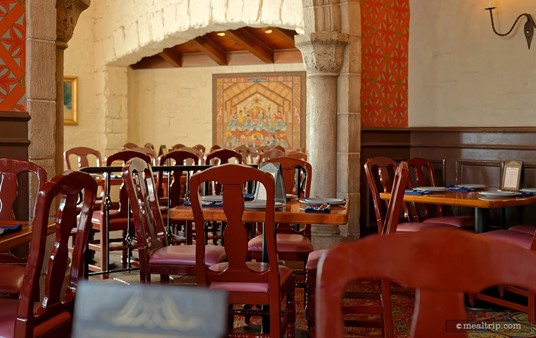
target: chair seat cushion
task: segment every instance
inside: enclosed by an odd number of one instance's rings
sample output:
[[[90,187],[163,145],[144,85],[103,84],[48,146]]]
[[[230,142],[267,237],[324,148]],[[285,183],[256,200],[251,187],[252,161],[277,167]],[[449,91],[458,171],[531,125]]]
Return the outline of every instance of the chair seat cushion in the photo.
[[[496,230],[482,233],[481,236],[485,236],[490,238],[494,238],[503,241],[509,242],[524,248],[530,249],[532,245],[533,236],[534,235],[516,231],[504,230]]]
[[[303,235],[295,234],[276,234],[276,244],[278,252],[310,252],[314,250],[311,242],[309,238]],[[248,242],[248,251],[262,251],[262,235],[258,235],[252,239]]]
[[[24,277],[25,270],[25,266],[13,264],[0,264],[0,276],[3,276],[0,280],[0,294],[19,294],[22,284]]]
[[[0,337],[4,337],[9,338],[14,337],[14,326],[18,305],[18,300],[10,299],[0,299]]]
[[[151,265],[188,265],[195,266],[196,258],[195,245],[175,245],[171,246],[166,246],[157,251],[150,257],[149,261]],[[222,262],[226,260],[225,247],[213,245],[207,245],[205,251],[207,265],[211,265]]]
[[[475,224],[474,216],[442,216],[440,217],[435,217],[429,218],[423,221],[425,223],[441,223],[446,224],[457,227],[464,228],[474,228]]]
[[[209,288],[212,289],[224,290],[230,292],[256,292],[263,293],[268,292],[269,283],[238,282],[211,282]],[[280,285],[284,285],[293,273],[291,269],[285,266],[278,265],[280,278]],[[245,262],[249,269],[258,272],[266,271],[269,266],[269,264],[261,262]],[[228,263],[226,262],[221,263],[210,266],[210,270],[221,272],[228,268]]]
[[[122,230],[126,230],[128,225],[128,218],[113,218],[113,212],[110,216],[109,225],[109,230],[112,231]],[[104,222],[104,211],[98,210],[93,212],[92,217],[92,228],[100,231]],[[131,218],[132,225],[134,224]]]
[[[526,233],[532,235],[534,235],[536,231],[536,226],[534,225],[516,225],[508,228],[508,230],[512,231],[516,231]]]
[[[327,249],[319,249],[321,250],[316,250],[309,253],[308,259],[306,265],[306,270],[316,270],[319,260],[323,254],[327,252],[329,250]]]
[[[399,223],[397,226],[397,232],[411,232],[418,231],[432,227],[447,227],[451,228],[453,226],[452,225],[441,223],[435,223],[429,222],[431,223],[419,222],[409,222],[405,223]]]

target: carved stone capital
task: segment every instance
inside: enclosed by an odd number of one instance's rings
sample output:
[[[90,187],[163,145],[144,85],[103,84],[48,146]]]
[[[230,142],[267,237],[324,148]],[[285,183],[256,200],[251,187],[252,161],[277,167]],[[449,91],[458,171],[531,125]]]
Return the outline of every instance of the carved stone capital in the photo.
[[[348,43],[349,38],[347,34],[336,32],[315,32],[317,33],[304,34],[295,36],[295,46],[301,51],[306,67],[308,75],[330,75],[335,76],[339,74],[343,63],[345,49]]]
[[[57,0],[56,6],[57,14],[57,41],[65,44],[70,40],[72,36],[80,14],[89,7],[91,0]]]

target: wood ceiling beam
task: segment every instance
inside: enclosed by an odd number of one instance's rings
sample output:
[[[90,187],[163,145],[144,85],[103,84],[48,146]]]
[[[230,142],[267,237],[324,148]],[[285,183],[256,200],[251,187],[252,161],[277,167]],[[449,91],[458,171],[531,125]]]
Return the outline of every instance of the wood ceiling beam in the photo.
[[[294,33],[293,31],[285,30],[275,27],[271,27],[268,29],[271,29],[273,34],[282,40],[287,44],[294,47],[295,46]]]
[[[226,33],[236,40],[240,42],[243,46],[245,48],[263,62],[268,64],[274,62],[274,51],[270,48],[263,42],[252,34],[244,30],[230,30]]]
[[[213,60],[219,65],[228,65],[228,60],[226,52],[215,42],[207,36],[201,36],[203,37],[198,37],[191,41],[198,48],[209,57]]]
[[[163,58],[163,59],[174,67],[182,67],[182,58],[181,54],[177,52],[172,48],[167,48],[158,54]]]

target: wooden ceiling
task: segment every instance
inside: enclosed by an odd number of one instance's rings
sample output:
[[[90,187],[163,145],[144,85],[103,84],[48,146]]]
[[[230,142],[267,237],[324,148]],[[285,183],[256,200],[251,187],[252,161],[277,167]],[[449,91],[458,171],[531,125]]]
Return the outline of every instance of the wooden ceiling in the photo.
[[[171,48],[167,48],[155,55],[144,58],[129,67],[136,69],[164,68],[181,67],[208,67],[212,66],[265,64],[284,63],[303,63],[301,52],[295,47],[294,40],[295,31],[273,27],[256,28],[248,27],[220,32],[212,32]]]

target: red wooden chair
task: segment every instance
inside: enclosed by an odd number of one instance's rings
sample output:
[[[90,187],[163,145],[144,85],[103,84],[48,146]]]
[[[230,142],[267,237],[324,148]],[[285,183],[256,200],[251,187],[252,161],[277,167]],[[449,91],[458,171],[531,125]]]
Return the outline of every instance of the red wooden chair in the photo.
[[[504,284],[498,285],[498,290],[489,290],[488,291],[469,295],[469,301],[474,304],[474,300],[476,299],[508,308],[527,313],[528,320],[532,323],[536,325],[536,293],[529,288],[523,288],[518,285]],[[536,233],[533,226],[527,225],[512,226],[513,230],[497,230],[481,233],[480,236],[512,244],[529,252],[536,252]],[[530,266],[527,261],[526,266]]]
[[[55,177],[44,185],[38,194],[29,256],[19,299],[0,299],[0,337],[10,338],[15,337],[70,337],[77,283],[83,276],[86,251],[97,187],[96,181],[87,173],[69,171]],[[54,241],[50,255],[46,256],[45,251],[47,235],[47,228],[51,220],[56,223]],[[41,272],[46,258],[48,262],[44,288],[39,290]],[[71,258],[69,257],[71,232],[73,228],[77,229],[73,242]],[[35,294],[43,294],[42,301],[35,301]],[[81,193],[83,197],[82,205],[77,205]],[[48,213],[57,207],[57,211],[52,216]],[[64,282],[68,271],[68,282]]]
[[[294,293],[295,284],[293,272],[288,268],[278,265],[274,223],[275,211],[274,193],[275,185],[272,175],[251,167],[233,164],[226,164],[208,169],[194,174],[190,181],[192,207],[196,224],[203,224],[205,220],[204,215],[205,211],[201,204],[199,189],[205,182],[219,181],[223,186],[223,208],[227,217],[227,225],[224,232],[224,246],[228,262],[208,266],[204,248],[204,232],[197,233],[197,273],[198,283],[213,289],[226,290],[229,295],[230,312],[229,323],[233,322],[234,310],[232,306],[236,304],[255,305],[269,305],[269,310],[262,313],[269,316],[269,337],[283,337],[286,331],[287,337],[294,337],[295,314]],[[264,212],[265,217],[264,224],[264,245],[267,261],[249,261],[247,246],[248,239],[246,226],[243,221],[243,214],[245,209],[243,197],[244,185],[249,181],[256,181],[263,185],[267,192],[267,203]],[[258,311],[244,308],[237,313],[246,315],[260,315]],[[287,307],[283,310],[281,304],[284,299]]]
[[[178,150],[182,148],[187,147],[183,144],[179,143],[180,144],[175,144],[171,146],[170,151],[173,150]]]
[[[273,148],[271,149],[270,149],[260,153],[257,159],[257,164],[260,164],[268,160],[268,159],[272,159],[286,156],[286,153],[282,150],[278,148]]]
[[[416,211],[419,216],[419,220],[425,223],[440,223],[449,224],[458,227],[468,229],[474,229],[475,221],[473,216],[450,216],[444,215],[444,211],[441,205],[425,204],[418,204],[416,207]],[[412,187],[436,186],[433,164],[429,160],[424,158],[415,157],[407,160],[408,165],[412,174],[410,174],[411,183]]]
[[[201,144],[197,144],[191,147],[194,148],[198,150],[204,154],[205,154],[206,150],[206,147],[203,145]]]
[[[305,161],[307,161],[308,157],[306,153],[305,152],[297,151],[291,151],[293,152],[288,152],[286,156],[299,159]]]
[[[508,284],[535,290],[536,270],[530,267],[536,266],[536,254],[532,251],[495,239],[464,231],[458,231],[454,228],[431,228],[418,232],[397,234],[393,236],[370,236],[358,241],[339,244],[331,248],[320,262],[317,286],[317,331],[319,337],[344,337],[342,301],[345,285],[350,281],[358,279],[386,278],[395,280],[403,286],[416,289],[416,301],[411,330],[411,337],[436,338],[467,337],[467,333],[456,326],[467,322],[464,300],[465,292],[475,293],[485,288],[500,284]]]
[[[242,155],[238,152],[234,150],[230,149],[218,149],[213,151],[206,155],[205,162],[208,165],[218,165],[223,164],[230,163],[230,160],[234,159],[235,163],[241,164],[243,160]]]
[[[253,160],[253,158],[255,151],[251,148],[245,145],[242,145],[235,148],[234,149],[234,150],[241,154],[242,158],[244,164],[250,164],[254,163]]]
[[[123,177],[130,202],[132,210],[139,254],[140,276],[141,283],[151,283],[151,274],[160,274],[162,283],[168,283],[170,275],[182,274],[195,275],[196,267],[196,250],[195,245],[169,245],[156,192],[156,188],[152,171],[148,163],[138,158],[133,158],[123,169]],[[205,246],[206,263],[210,265],[225,261],[226,257],[224,248],[220,246]]]
[[[129,218],[128,207],[128,196],[124,184],[121,184],[119,191],[119,199],[114,201],[110,196],[110,191],[111,187],[104,187],[106,194],[109,198],[109,203],[101,203],[101,208],[93,213],[92,222],[92,229],[99,232],[100,239],[90,241],[89,249],[99,253],[100,259],[100,265],[90,264],[89,267],[90,271],[101,272],[107,271],[109,267],[109,251],[122,251],[122,266],[126,269],[128,257],[127,248],[128,250],[127,235]],[[117,152],[109,156],[106,160],[106,166],[123,165],[129,160],[136,157],[140,158],[148,163],[152,162],[149,155],[130,149]],[[122,233],[121,237],[110,238],[110,232],[117,231]],[[103,273],[101,278],[108,278],[108,273]]]
[[[378,287],[379,292],[370,294],[361,292],[349,294],[347,298],[365,298],[377,300],[377,305],[357,308],[347,308],[349,313],[364,314],[362,313],[381,315],[381,321],[369,323],[346,321],[347,326],[356,326],[365,325],[369,327],[378,327],[383,329],[384,338],[393,338],[393,331],[390,283],[388,279],[383,279],[380,283]],[[409,170],[406,162],[401,162],[394,173],[391,191],[392,195],[384,215],[382,215],[381,235],[386,235],[391,233],[395,233],[400,218],[400,214],[403,207],[403,201],[404,193],[409,177]],[[316,323],[315,316],[315,299],[316,279],[319,260],[328,250],[317,250],[310,253],[306,265],[305,309],[308,326],[308,333],[310,337],[314,337],[316,333],[315,328]]]
[[[24,220],[33,218],[34,209],[31,210],[32,215],[15,215],[15,202],[18,195],[36,195],[38,190],[40,190],[47,181],[47,173],[45,169],[38,165],[31,162],[21,160],[2,158],[0,161],[0,175],[1,179],[0,200],[0,220],[7,220],[11,221],[20,220]],[[0,253],[0,283],[0,294],[5,296],[18,297],[22,284],[25,270],[26,258],[20,258],[8,252]],[[33,194],[29,194],[25,186],[19,183],[19,178],[25,173],[29,174],[29,179],[32,176],[38,180],[34,186],[37,188]]]
[[[65,168],[68,169],[77,170],[84,167],[95,166],[101,166],[102,161],[102,157],[100,151],[92,148],[86,147],[74,147],[69,149],[64,152],[64,156]],[[76,158],[76,164],[75,166],[71,159],[74,157]]]
[[[364,165],[364,169],[366,176],[368,185],[373,202],[378,229],[378,233],[385,233],[384,224],[387,202],[380,199],[380,192],[391,192],[394,173],[399,164],[394,160],[384,157],[376,157],[367,160]],[[388,231],[396,231],[400,232],[411,231],[418,231],[431,226],[452,226],[450,225],[441,223],[423,222],[418,222],[418,216],[412,206],[402,203],[403,213],[400,214],[407,222],[398,223],[396,228],[393,228]],[[412,187],[408,179],[408,183],[405,188]]]
[[[311,240],[311,225],[307,225],[300,229],[296,229],[292,224],[278,224],[277,229],[276,242],[279,259],[283,261],[297,261],[304,265],[302,268],[294,269],[294,273],[302,275],[302,279],[297,281],[299,286],[304,286],[303,276],[305,273],[305,266],[309,253],[313,251],[313,246]],[[286,193],[296,195],[297,198],[305,198],[309,197],[312,179],[312,166],[307,162],[288,157],[281,157],[267,160],[267,162],[276,163],[280,164],[280,166]],[[253,238],[248,243],[248,249],[252,258],[260,260],[262,252],[262,233]]]

